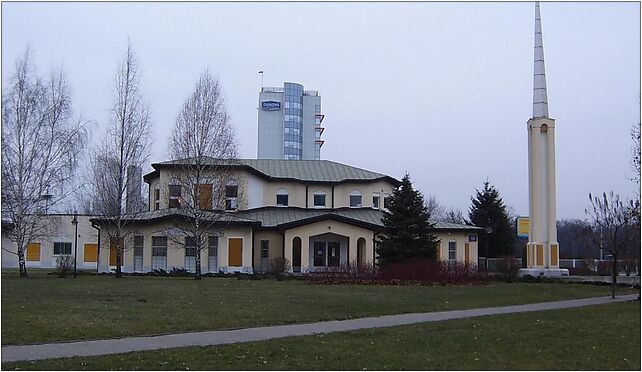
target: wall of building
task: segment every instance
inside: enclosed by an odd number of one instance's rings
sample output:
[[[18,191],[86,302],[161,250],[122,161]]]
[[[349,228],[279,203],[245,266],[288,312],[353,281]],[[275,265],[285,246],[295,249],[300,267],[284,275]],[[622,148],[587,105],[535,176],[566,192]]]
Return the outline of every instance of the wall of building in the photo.
[[[71,256],[74,257],[75,247],[75,227],[71,222],[73,219],[73,215],[50,215],[43,218],[44,222],[51,227],[50,233],[45,237],[39,239],[35,239],[32,243],[40,243],[40,260],[36,261],[26,261],[27,268],[55,268],[57,259],[60,255],[54,255],[54,242],[66,242],[71,243]],[[95,270],[97,263],[89,261],[90,257],[85,258],[85,245],[90,244],[97,244],[98,240],[98,231],[92,227],[89,220],[93,216],[77,216],[78,220],[77,259],[77,269]],[[16,254],[12,253],[17,251],[16,243],[10,240],[9,235],[2,233],[2,268],[18,268],[18,259]]]
[[[470,231],[464,232],[453,232],[455,231],[445,232],[435,232],[434,234],[440,242],[438,252],[439,260],[444,261],[449,260],[449,256],[448,243],[452,241],[456,242],[456,260],[463,263],[466,263],[465,248],[465,244],[469,243],[469,256],[468,263],[477,264],[478,260],[478,245],[477,240],[478,234]],[[471,239],[471,236],[476,237]]]
[[[283,125],[283,110],[284,106],[283,101],[283,93],[262,92],[259,94],[258,111],[258,137],[257,154],[259,159],[283,159],[283,142],[284,138]],[[281,109],[270,111],[261,109],[261,103],[264,101],[276,101],[281,103]]]
[[[143,265],[142,272],[148,272],[152,270],[152,236],[168,236],[167,247],[167,270],[185,267],[185,248],[180,242],[184,242],[184,236],[179,231],[173,230],[173,222],[165,222],[161,223],[148,223],[143,225],[128,227],[125,242],[125,249],[122,270],[128,272],[134,272],[134,257],[133,242],[134,236],[143,235]],[[252,273],[252,231],[250,227],[243,227],[229,226],[224,229],[212,229],[210,234],[219,236],[218,245],[218,270],[225,272],[232,272],[236,271],[248,273]],[[228,238],[242,238],[242,267],[228,268]],[[103,231],[101,237],[99,272],[110,272],[116,266],[110,266],[109,257],[109,240],[107,232]],[[211,270],[208,266],[209,258],[207,248],[201,252],[201,269],[203,273]],[[169,235],[174,233],[174,239]]]
[[[312,160],[316,159],[315,146],[315,126],[316,128],[315,109],[315,105],[321,105],[321,96],[315,96],[303,95],[303,128],[302,132],[303,140],[303,159],[307,159]]]
[[[305,272],[309,271],[311,238],[317,236],[330,233],[349,238],[348,258],[349,262],[355,262],[357,258],[357,240],[361,237],[365,239],[365,252],[364,263],[372,263],[374,258],[373,243],[374,234],[372,230],[332,220],[326,220],[285,230],[285,257],[292,263],[292,250],[293,240],[296,236],[301,238],[301,262],[302,264],[301,271]]]
[[[254,265],[255,271],[261,271],[261,240],[269,240],[269,247],[268,262],[283,256],[283,236],[280,232],[265,230],[256,230],[254,233]]]
[[[383,207],[383,201],[385,194],[391,194],[394,188],[393,185],[386,181],[376,181],[378,182],[366,183],[348,183],[335,186],[335,208],[350,206],[349,201],[350,193],[354,190],[360,191],[362,195],[362,207],[373,207],[373,193],[379,193],[380,197],[380,207]]]

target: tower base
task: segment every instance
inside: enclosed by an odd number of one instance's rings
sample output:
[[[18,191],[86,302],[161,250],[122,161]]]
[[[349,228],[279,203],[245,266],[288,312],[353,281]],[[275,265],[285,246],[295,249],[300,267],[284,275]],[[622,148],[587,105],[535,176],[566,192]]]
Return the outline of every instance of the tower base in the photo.
[[[523,268],[519,270],[519,276],[522,277],[529,275],[535,277],[540,277],[555,278],[565,276],[569,276],[569,270],[564,268]]]

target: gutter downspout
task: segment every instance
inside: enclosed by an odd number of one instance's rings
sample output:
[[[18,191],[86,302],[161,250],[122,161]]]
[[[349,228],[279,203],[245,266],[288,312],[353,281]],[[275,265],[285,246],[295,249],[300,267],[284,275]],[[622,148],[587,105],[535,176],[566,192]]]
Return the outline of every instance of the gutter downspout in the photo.
[[[308,197],[309,199],[308,191],[309,185],[306,184],[306,196],[305,207],[307,210],[308,206]]]
[[[251,251],[251,260],[252,272],[254,275],[255,257],[255,245],[254,232],[254,228],[252,228],[251,233],[251,237],[252,241],[251,246],[252,246]]]
[[[96,272],[98,275],[99,271],[99,268],[101,244],[101,231],[99,227],[95,225],[95,224],[92,220],[91,225],[91,226],[97,230],[98,230],[98,244],[97,251],[96,268]]]
[[[335,189],[334,191],[335,187],[333,183],[332,188],[332,206],[331,204],[332,209],[334,209],[335,199]]]
[[[376,255],[375,257],[376,251],[376,238],[378,234],[377,233],[373,233],[373,253],[372,258],[373,256],[373,263],[372,261],[373,266],[376,265]]]
[[[284,231],[281,233],[282,237],[282,258],[285,258],[285,231]]]

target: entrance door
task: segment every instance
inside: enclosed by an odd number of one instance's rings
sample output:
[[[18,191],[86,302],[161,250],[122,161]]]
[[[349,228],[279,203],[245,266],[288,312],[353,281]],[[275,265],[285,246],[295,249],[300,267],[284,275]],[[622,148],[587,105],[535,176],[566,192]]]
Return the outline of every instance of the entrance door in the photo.
[[[339,266],[340,262],[340,244],[337,242],[328,242],[327,245],[328,249],[327,250],[327,258],[328,266]]]
[[[300,272],[301,270],[301,238],[296,236],[293,240],[292,264],[292,268],[294,272]]]
[[[122,267],[124,260],[123,261],[124,244],[124,238],[118,239],[118,245],[116,239],[111,238],[110,241],[110,247],[109,266],[117,266],[118,264],[117,260],[120,258],[120,264]]]
[[[242,266],[242,250],[243,238],[228,238],[228,266],[233,267],[238,267]]]
[[[260,265],[262,273],[263,272],[268,272],[269,268],[269,240],[261,240],[260,245],[261,243],[261,253],[260,251],[261,257]]]

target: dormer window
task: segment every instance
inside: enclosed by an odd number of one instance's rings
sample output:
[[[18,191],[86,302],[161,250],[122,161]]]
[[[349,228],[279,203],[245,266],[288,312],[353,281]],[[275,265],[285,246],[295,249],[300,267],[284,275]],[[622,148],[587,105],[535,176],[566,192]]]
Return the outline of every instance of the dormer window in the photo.
[[[355,189],[350,193],[349,197],[350,207],[361,207],[362,205],[362,195],[360,191]]]
[[[279,206],[288,206],[288,192],[287,190],[282,188],[277,191],[276,198],[276,205]]]
[[[154,190],[154,201],[153,206],[154,204],[154,210],[159,210],[160,208],[160,189],[157,185]]]
[[[227,184],[225,188],[226,198],[225,210],[236,210],[238,206],[238,183],[234,180],[230,180]]]
[[[389,194],[384,194],[384,198],[383,203],[384,209],[388,210],[390,207],[390,203],[391,195]]]
[[[314,201],[313,199],[314,204],[313,202],[315,208],[324,208],[326,205],[326,193],[324,192],[315,192],[313,195]]]
[[[179,185],[173,184],[175,185],[170,185],[168,186],[169,190],[169,208],[176,208],[180,207],[181,190],[181,186]]]

